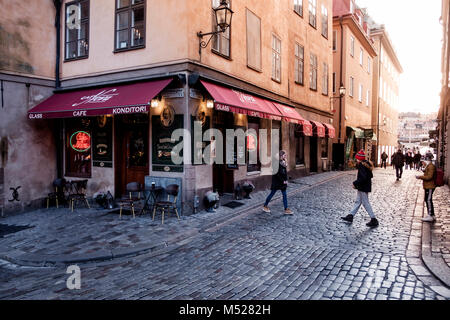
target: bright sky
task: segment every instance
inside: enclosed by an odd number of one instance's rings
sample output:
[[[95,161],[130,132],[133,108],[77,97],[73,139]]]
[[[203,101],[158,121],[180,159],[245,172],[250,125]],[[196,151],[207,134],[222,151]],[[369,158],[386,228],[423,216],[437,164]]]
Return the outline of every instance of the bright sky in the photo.
[[[404,71],[400,78],[400,104],[399,111],[404,112],[410,111],[423,113],[438,112],[440,101],[439,97],[441,82],[441,53],[443,32],[439,20],[441,13],[441,0],[429,0],[425,1],[417,0],[356,0],[357,5],[362,8],[368,8],[368,13],[377,24],[384,24],[395,49]]]

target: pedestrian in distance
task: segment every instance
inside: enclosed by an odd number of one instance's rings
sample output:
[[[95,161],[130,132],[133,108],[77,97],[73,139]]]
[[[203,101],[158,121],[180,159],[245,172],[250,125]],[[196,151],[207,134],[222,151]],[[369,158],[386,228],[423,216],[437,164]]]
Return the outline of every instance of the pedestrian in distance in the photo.
[[[420,176],[416,176],[417,179],[423,180],[423,188],[425,192],[424,202],[426,202],[427,210],[428,214],[427,217],[423,218],[422,221],[427,222],[433,222],[437,219],[435,217],[433,201],[432,200],[433,194],[436,188],[435,180],[437,172],[435,165],[432,162],[432,156],[428,155],[427,154],[425,162],[426,164],[424,175]]]
[[[403,171],[403,167],[405,162],[405,158],[400,148],[395,154],[393,158],[393,165],[395,166],[396,172],[397,181],[399,181],[401,179]]]
[[[378,227],[379,223],[374,213],[371,205],[369,201],[369,194],[372,190],[372,184],[373,172],[374,166],[372,162],[367,160],[363,149],[356,155],[357,164],[356,166],[358,170],[357,176],[357,180],[353,182],[353,188],[357,190],[357,197],[355,203],[355,205],[350,214],[345,217],[340,218],[348,223],[352,223],[355,216],[362,204],[371,218],[370,222],[365,225],[372,228]]]
[[[414,160],[415,168],[418,172],[420,169],[420,164],[422,156],[421,157],[420,151],[420,149],[414,156]]]
[[[383,165],[386,170],[386,164],[388,157],[388,156],[384,150],[381,156],[382,163],[381,164],[381,168],[383,168]]]
[[[287,155],[286,151],[282,150],[278,153],[280,158],[278,173],[277,171],[272,177],[271,192],[267,198],[263,207],[263,211],[267,213],[271,212],[268,206],[272,198],[279,189],[282,193],[283,199],[284,209],[284,214],[288,215],[292,215],[293,213],[288,207],[287,195],[286,191],[288,182],[287,167]]]

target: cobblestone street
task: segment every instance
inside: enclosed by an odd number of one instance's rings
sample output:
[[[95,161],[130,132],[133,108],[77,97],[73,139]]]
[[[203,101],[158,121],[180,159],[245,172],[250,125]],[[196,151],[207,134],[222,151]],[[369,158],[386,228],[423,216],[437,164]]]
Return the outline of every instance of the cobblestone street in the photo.
[[[415,179],[416,171],[406,171],[402,180],[397,183],[392,168],[386,170],[378,169],[374,173],[373,191],[369,198],[381,225],[374,230],[365,226],[370,216],[361,208],[352,225],[344,224],[340,218],[349,212],[354,203],[355,191],[351,186],[357,172],[347,172],[314,187],[314,178],[302,180],[304,185],[309,183],[310,188],[290,194],[289,203],[294,212],[294,216],[284,216],[280,199],[271,203],[272,214],[263,213],[260,208],[250,210],[246,214],[223,225],[209,228],[192,237],[170,245],[164,253],[156,254],[151,252],[136,256],[95,263],[79,264],[81,271],[81,290],[68,290],[65,283],[69,276],[64,266],[48,267],[21,266],[0,259],[0,299],[256,299],[269,300],[314,299],[403,300],[416,299],[423,300],[448,299],[447,290],[442,295],[431,288],[442,285],[438,280],[431,278],[424,280],[407,259],[416,201],[421,192],[421,184]],[[26,230],[9,236],[9,242]],[[442,187],[436,191],[437,197],[442,197]],[[184,218],[173,223],[187,224]],[[80,235],[73,234],[74,239]]]

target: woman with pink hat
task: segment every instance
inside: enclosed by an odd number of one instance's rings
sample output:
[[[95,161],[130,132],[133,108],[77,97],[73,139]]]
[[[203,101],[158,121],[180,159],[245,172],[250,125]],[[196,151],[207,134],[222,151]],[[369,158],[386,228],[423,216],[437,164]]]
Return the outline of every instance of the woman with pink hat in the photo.
[[[366,156],[363,149],[356,154],[358,174],[357,175],[357,180],[353,182],[353,188],[358,190],[355,205],[353,209],[350,214],[345,217],[342,217],[343,220],[347,222],[352,223],[354,217],[358,211],[362,204],[366,210],[371,218],[370,222],[366,224],[369,227],[373,228],[379,225],[369,201],[368,195],[372,190],[372,184],[371,179],[374,177],[372,172],[374,168],[373,164],[370,161],[366,160]]]

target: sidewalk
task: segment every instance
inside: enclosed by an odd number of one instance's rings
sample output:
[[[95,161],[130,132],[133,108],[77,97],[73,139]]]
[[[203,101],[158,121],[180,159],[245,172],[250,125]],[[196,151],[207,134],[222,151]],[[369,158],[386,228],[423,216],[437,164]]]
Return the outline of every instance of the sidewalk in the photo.
[[[244,205],[234,209],[221,206],[213,214],[204,211],[188,216],[182,216],[180,220],[173,214],[162,223],[160,214],[152,221],[150,213],[134,218],[130,215],[124,215],[119,220],[119,214],[108,213],[112,210],[86,209],[82,207],[72,212],[67,208],[58,208],[43,209],[7,217],[0,219],[0,224],[32,227],[19,232],[7,234],[0,238],[0,258],[19,265],[30,266],[51,266],[104,261],[143,254],[157,254],[170,250],[171,247],[180,245],[202,232],[212,232],[218,228],[250,213],[253,209],[261,207],[269,191],[259,191],[251,194],[252,200],[240,200]],[[349,172],[327,172],[297,179],[291,182],[288,187],[288,196],[303,191],[344,175],[355,173]],[[280,199],[282,194],[278,193],[274,200]]]

